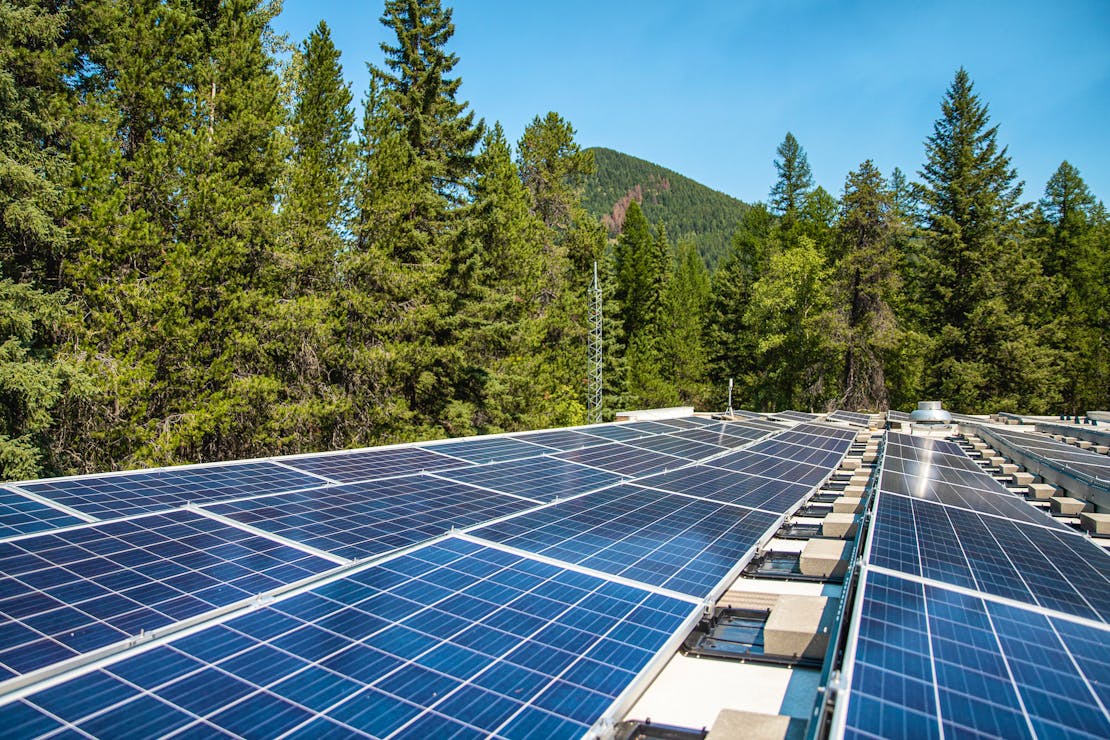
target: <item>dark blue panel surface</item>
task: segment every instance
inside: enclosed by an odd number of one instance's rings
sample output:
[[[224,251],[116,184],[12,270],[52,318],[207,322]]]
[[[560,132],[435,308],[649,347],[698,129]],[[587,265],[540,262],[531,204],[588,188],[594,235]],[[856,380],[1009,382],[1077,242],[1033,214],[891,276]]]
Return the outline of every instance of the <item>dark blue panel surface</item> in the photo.
[[[281,459],[283,464],[338,481],[347,483],[466,466],[465,462],[418,447],[378,449],[313,456]]]
[[[636,447],[665,453],[693,461],[703,459],[725,451],[727,447],[719,446],[689,439],[685,439],[669,434],[663,434],[629,441],[625,444]]]
[[[518,438],[500,437],[483,438],[479,437],[454,440],[423,445],[422,448],[474,463],[487,463],[508,460],[536,457],[550,452],[554,449],[544,446],[540,443],[524,441]]]
[[[605,424],[581,428],[580,431],[601,438],[618,441],[625,441],[650,436],[659,432],[641,429],[628,424]]]
[[[640,476],[677,468],[689,464],[688,460],[671,455],[635,447],[621,443],[612,443],[601,446],[561,453],[556,457],[574,462],[627,476]]]
[[[586,434],[581,431],[562,429],[544,431],[515,435],[514,438],[538,444],[558,450],[572,450],[604,444],[604,440],[594,435]]]
[[[727,433],[715,427],[709,428],[693,429],[675,433],[672,436],[682,439],[686,439],[705,443],[727,448],[735,448],[749,443],[754,439],[765,436],[765,432],[757,431],[739,435]],[[742,432],[745,430],[736,430]]]
[[[812,487],[822,482],[833,471],[831,466],[802,463],[765,454],[750,448],[711,460],[707,464],[724,469],[802,484]]]
[[[0,488],[0,539],[12,536],[31,533],[84,523],[80,519],[5,488]]]
[[[29,696],[20,720],[50,728],[52,720],[28,710],[36,706],[91,734],[113,735],[127,726],[116,723],[129,715],[139,732],[184,728],[191,733],[272,736],[291,731],[303,736],[368,734],[401,737],[487,736],[572,738],[582,736],[688,618],[698,612],[699,606],[452,539],[411,553],[49,689]]]
[[[708,595],[779,518],[774,514],[648,490],[637,486],[623,485],[539,509],[475,531],[475,535],[550,557],[700,597]]]
[[[95,517],[104,518],[166,510],[192,502],[204,502],[301,489],[321,484],[319,478],[268,462],[155,470],[115,475],[92,476],[63,480],[47,480],[20,485],[26,490]]]
[[[462,528],[524,510],[537,504],[523,499],[425,475],[424,474],[324,488],[212,505],[207,508],[214,512],[255,527],[346,558],[364,557],[388,552],[442,535],[453,528]]]
[[[499,463],[441,472],[440,476],[465,483],[530,498],[540,502],[546,502],[558,498],[565,498],[600,488],[618,481],[620,477],[616,474],[587,467],[557,458],[544,457]]]
[[[236,602],[335,567],[333,563],[189,511],[174,512],[97,525],[0,544],[0,613],[10,621],[0,629],[0,663],[14,673],[26,673],[150,630]]]
[[[811,486],[766,478],[703,465],[697,465],[638,480],[639,485],[711,500],[780,513],[784,513],[812,491]]]

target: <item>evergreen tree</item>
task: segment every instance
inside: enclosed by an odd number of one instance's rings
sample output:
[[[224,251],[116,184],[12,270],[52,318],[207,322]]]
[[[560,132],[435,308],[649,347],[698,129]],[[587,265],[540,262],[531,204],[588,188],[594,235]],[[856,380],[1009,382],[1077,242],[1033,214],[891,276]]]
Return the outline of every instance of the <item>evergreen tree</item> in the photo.
[[[667,281],[662,302],[663,309],[660,321],[660,348],[662,359],[662,376],[672,384],[679,403],[699,407],[709,401],[707,388],[708,358],[706,346],[706,324],[711,294],[709,274],[694,242],[687,239],[679,242],[673,277]]]
[[[575,131],[572,125],[555,112],[549,112],[542,119],[537,115],[526,129],[518,145],[519,157],[518,162],[523,182],[530,192],[536,213],[548,228],[557,232],[564,232],[571,227],[575,208],[579,207],[585,178],[597,171],[592,151],[583,151],[574,140]]]
[[[619,302],[624,334],[629,338],[646,331],[650,331],[658,314],[659,287],[663,278],[660,274],[656,248],[648,223],[638,203],[633,201],[629,207],[622,232],[614,251],[614,261],[616,281],[616,297]]]
[[[784,140],[776,150],[779,158],[773,162],[779,177],[770,193],[770,207],[773,213],[782,216],[788,228],[794,221],[805,204],[806,197],[813,187],[812,175],[805,152],[791,132],[787,132]]]

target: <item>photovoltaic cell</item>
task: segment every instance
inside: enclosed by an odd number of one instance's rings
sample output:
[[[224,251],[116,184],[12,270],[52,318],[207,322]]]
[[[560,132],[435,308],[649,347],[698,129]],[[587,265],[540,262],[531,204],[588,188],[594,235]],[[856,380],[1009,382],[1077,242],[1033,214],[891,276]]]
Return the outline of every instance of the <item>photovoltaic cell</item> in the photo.
[[[303,544],[346,558],[361,558],[385,553],[442,535],[453,527],[462,528],[524,510],[537,504],[523,499],[421,474],[412,476],[323,488],[211,505],[206,507],[213,512]]]
[[[775,514],[659,492],[632,485],[622,485],[555,504],[477,530],[474,535],[535,553],[699,597],[707,596],[779,519]]]
[[[812,487],[817,485],[829,475],[832,466],[802,463],[765,454],[751,448],[711,460],[707,464],[724,469],[803,484]]]
[[[852,412],[840,410],[836,410],[826,418],[829,421],[838,421],[864,427],[870,426],[870,415],[856,412]]]
[[[84,523],[76,517],[5,488],[0,488],[0,539],[25,534]]]
[[[421,448],[475,463],[485,463],[539,456],[552,451],[552,448],[535,443],[507,437],[496,437],[492,438],[468,438],[425,445]]]
[[[561,459],[617,473],[623,476],[640,476],[680,467],[690,463],[685,459],[620,443],[612,443],[596,447],[561,453],[555,456]]]
[[[449,539],[144,653],[27,697],[13,713],[26,728],[61,727],[59,720],[90,735],[115,736],[125,731],[157,735],[181,729],[188,734],[278,735],[289,731],[300,736],[369,734],[378,737],[582,737],[678,629],[697,612],[699,606],[456,540]]]
[[[321,484],[319,478],[268,462],[165,469],[59,480],[50,480],[21,484],[22,489],[98,518],[107,518],[166,510],[192,502],[196,503],[306,488]]]
[[[651,436],[657,432],[640,429],[628,424],[608,424],[581,428],[580,432],[587,433],[596,437],[616,441],[626,441]]]
[[[663,434],[629,441],[625,443],[631,446],[643,448],[684,458],[691,461],[703,459],[725,451],[727,447],[719,446],[682,438],[669,434]]]
[[[729,434],[724,431],[719,431],[715,428],[703,428],[683,431],[670,435],[678,438],[696,441],[724,448],[735,448],[749,443],[754,439],[765,436],[765,432],[746,436]]]
[[[812,491],[811,486],[766,478],[702,465],[698,465],[638,480],[638,485],[701,498],[779,513],[784,513]]]
[[[605,440],[597,436],[584,433],[580,431],[559,429],[517,435],[512,438],[535,443],[558,450],[572,450],[604,444]]]
[[[283,464],[334,480],[346,483],[350,483],[422,472],[461,467],[467,464],[455,458],[446,456],[418,447],[375,449],[353,452],[281,459]]]
[[[774,416],[783,419],[794,421],[811,421],[820,418],[821,415],[791,410],[781,411],[772,415]]]
[[[870,571],[865,587],[846,715],[846,737],[940,737],[941,728],[946,736],[982,735],[994,737],[1106,737],[1110,731],[1110,716],[1098,698],[1099,674],[1105,675],[1105,660],[1090,660],[1110,634],[1099,629],[970,595]]]
[[[712,423],[711,420],[706,420],[693,417],[685,417],[687,418],[666,419],[658,420],[658,423],[674,428],[671,431],[675,429],[683,430],[684,429],[695,429],[700,428],[708,424]]]
[[[511,461],[442,472],[440,476],[464,483],[529,498],[536,501],[545,502],[558,498],[564,498],[600,488],[621,480],[616,474],[587,467],[563,460],[549,457],[543,457],[516,461]]]
[[[0,543],[0,612],[9,620],[0,629],[0,681],[125,639],[262,593],[335,567],[332,562],[187,511],[176,511]]]

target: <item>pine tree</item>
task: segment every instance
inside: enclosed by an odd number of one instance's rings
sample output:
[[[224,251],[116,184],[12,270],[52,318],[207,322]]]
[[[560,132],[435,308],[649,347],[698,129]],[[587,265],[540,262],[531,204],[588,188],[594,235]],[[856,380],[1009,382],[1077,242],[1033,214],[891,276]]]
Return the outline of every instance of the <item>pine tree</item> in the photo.
[[[625,335],[630,338],[645,331],[650,331],[658,312],[659,287],[663,279],[658,271],[659,263],[656,257],[656,248],[648,223],[638,203],[634,200],[629,207],[622,232],[614,251],[614,259],[616,282],[616,297],[621,307],[621,318]]]
[[[779,158],[773,161],[779,178],[770,191],[770,207],[773,213],[783,217],[788,229],[805,205],[806,196],[813,187],[812,175],[805,152],[792,133],[788,132],[776,151]]]
[[[667,281],[662,303],[663,308],[660,323],[660,348],[662,359],[662,375],[674,386],[678,403],[700,407],[707,402],[708,357],[706,346],[706,321],[711,297],[710,276],[693,240],[686,239],[679,242],[673,277]]]
[[[526,129],[518,145],[519,156],[518,161],[523,182],[531,194],[535,212],[550,230],[564,232],[572,226],[574,212],[581,198],[585,178],[596,171],[593,152],[582,150],[574,140],[575,131],[572,125],[555,112],[549,112],[542,118],[536,116]]]

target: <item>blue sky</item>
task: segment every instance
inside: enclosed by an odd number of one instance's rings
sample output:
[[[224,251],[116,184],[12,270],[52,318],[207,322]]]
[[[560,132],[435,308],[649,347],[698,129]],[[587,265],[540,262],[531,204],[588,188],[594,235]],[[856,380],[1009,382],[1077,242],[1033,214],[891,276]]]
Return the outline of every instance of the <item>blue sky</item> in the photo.
[[[745,201],[765,200],[775,179],[774,150],[790,130],[805,149],[817,183],[839,196],[846,174],[870,157],[886,175],[897,165],[914,180],[942,98],[958,67],[965,66],[999,129],[999,143],[1008,147],[1029,201],[1040,198],[1047,180],[1065,158],[1078,168],[1096,196],[1110,203],[1110,0],[1025,2],[853,0],[610,1],[455,0],[453,50],[460,58],[461,96],[487,122],[500,121],[514,142],[532,118],[554,109],[575,126],[580,145],[613,148],[658,163]],[[329,24],[357,102],[367,86],[366,62],[383,63],[379,45],[388,35],[379,22],[382,1],[286,0],[275,29],[300,43],[321,19]]]

